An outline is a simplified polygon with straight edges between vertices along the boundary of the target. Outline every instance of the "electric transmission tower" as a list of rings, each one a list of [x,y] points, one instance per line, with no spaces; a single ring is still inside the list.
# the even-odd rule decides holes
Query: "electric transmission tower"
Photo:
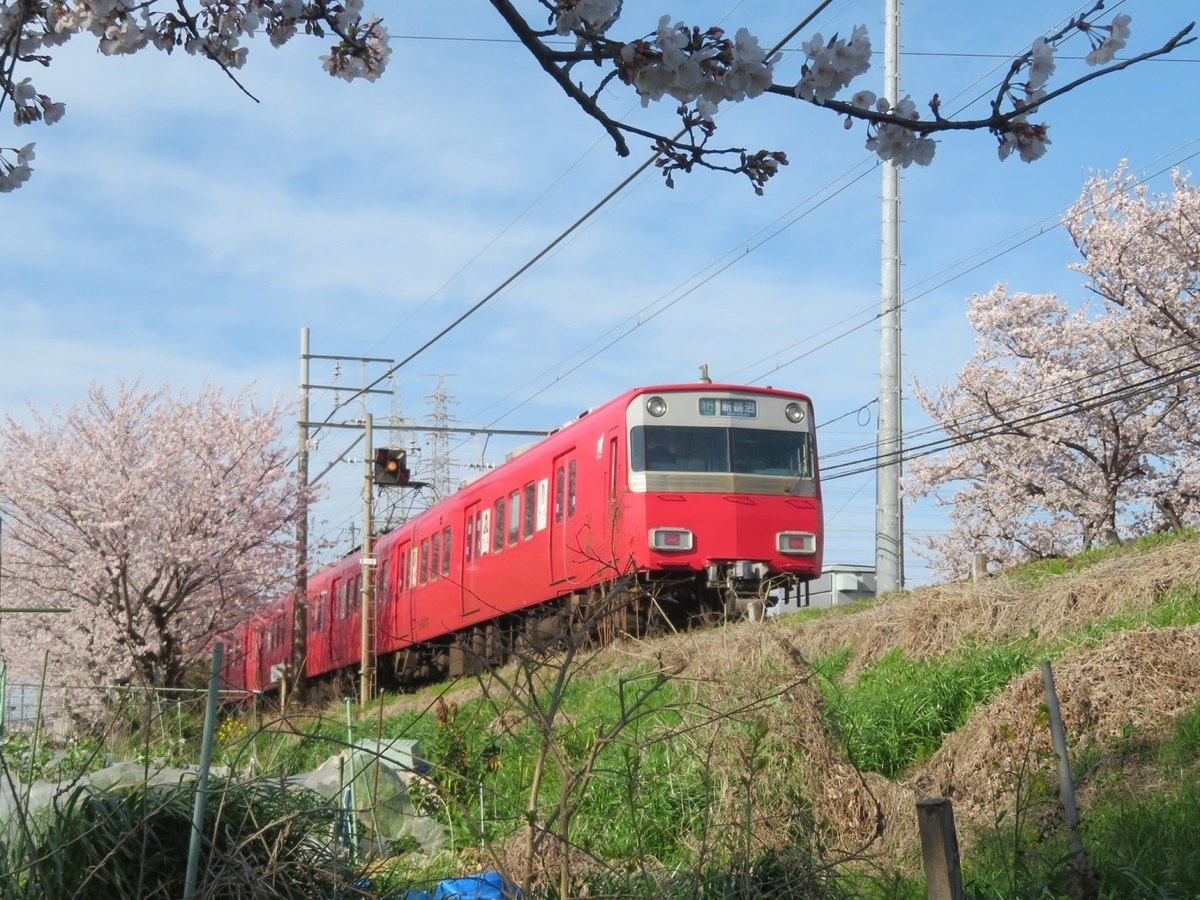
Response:
[[[453,489],[452,461],[450,455],[450,436],[446,429],[452,425],[455,420],[449,413],[450,404],[455,402],[450,397],[446,387],[446,375],[439,375],[434,393],[426,399],[432,404],[427,420],[432,429],[429,440],[430,452],[428,463],[428,481],[432,495],[429,502],[437,502],[449,496]]]

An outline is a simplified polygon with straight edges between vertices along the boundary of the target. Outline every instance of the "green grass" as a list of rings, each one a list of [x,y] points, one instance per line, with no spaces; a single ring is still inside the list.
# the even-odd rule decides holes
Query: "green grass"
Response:
[[[0,899],[66,898],[181,897],[184,890],[195,793],[195,782],[177,786],[155,786],[107,791],[81,785],[58,799],[55,816],[44,823],[34,822],[7,847],[0,846],[5,877],[0,884]],[[243,897],[294,898],[331,897],[356,876],[322,836],[332,833],[334,812],[309,795],[281,791],[277,782],[211,785],[202,833],[200,869],[204,874],[203,900],[223,900]]]
[[[899,648],[889,652],[879,661],[862,669],[851,686],[842,686],[837,679],[821,678],[821,684],[831,725],[841,737],[847,755],[860,770],[875,772],[894,779],[912,764],[924,761],[940,747],[945,735],[964,725],[977,705],[987,701],[1016,675],[1034,666],[1039,658],[1034,642],[1028,638],[1008,645],[968,647],[943,658],[909,660]]]

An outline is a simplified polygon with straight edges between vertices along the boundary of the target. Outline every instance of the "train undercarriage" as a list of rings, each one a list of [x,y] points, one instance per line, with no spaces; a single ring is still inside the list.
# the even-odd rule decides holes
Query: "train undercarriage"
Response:
[[[435,641],[418,644],[380,656],[377,674],[380,688],[403,689],[431,681],[477,674],[524,656],[543,656],[558,652],[568,640],[596,648],[623,639],[641,639],[740,619],[763,620],[767,608],[781,593],[805,587],[794,574],[771,575],[764,564],[740,561],[708,566],[701,572],[655,572],[631,576],[472,626]]]

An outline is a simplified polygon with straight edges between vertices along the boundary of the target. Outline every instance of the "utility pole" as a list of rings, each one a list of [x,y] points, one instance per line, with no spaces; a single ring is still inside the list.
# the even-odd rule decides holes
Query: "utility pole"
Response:
[[[314,423],[310,421],[310,393],[313,389],[334,391],[334,410],[344,405],[338,397],[341,390],[354,390],[349,403],[357,396],[365,406],[368,394],[390,394],[389,390],[368,388],[366,369],[367,364],[386,364],[390,374],[394,361],[389,358],[350,357],[310,353],[309,328],[301,328],[299,435],[297,458],[297,477],[299,485],[304,492],[298,511],[296,568],[294,589],[295,607],[292,636],[292,696],[298,701],[303,700],[304,682],[304,665],[307,653],[307,586],[309,513],[306,495],[310,482],[310,453],[317,445],[316,435],[323,428],[339,427],[337,423],[325,422]],[[357,391],[338,383],[342,361],[356,360],[360,362],[362,369],[362,386]],[[310,360],[330,360],[334,365],[334,384],[315,384],[310,381]],[[313,483],[323,476],[323,471]],[[368,453],[368,468],[371,461]]]
[[[376,561],[372,554],[373,535],[372,504],[374,477],[373,416],[366,412],[364,442],[363,535],[361,557],[361,657],[360,680],[360,706],[365,706],[372,697],[375,672],[373,631],[374,633],[373,601]]]
[[[297,483],[300,490],[296,530],[296,556],[291,665],[291,698],[296,702],[303,702],[305,692],[304,665],[307,653],[308,502],[309,456],[308,438],[309,406],[309,328],[303,327],[301,333],[299,419],[297,462]]]
[[[877,431],[877,498],[875,567],[878,594],[903,588],[903,526],[901,500],[901,294],[900,271],[900,168],[894,161],[884,161],[883,166],[880,392]],[[885,0],[885,95],[894,106],[900,99],[899,38],[899,0]]]

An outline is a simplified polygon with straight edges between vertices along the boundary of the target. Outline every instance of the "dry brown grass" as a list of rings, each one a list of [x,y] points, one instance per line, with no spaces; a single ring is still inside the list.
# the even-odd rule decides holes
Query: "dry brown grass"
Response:
[[[1140,737],[1153,741],[1166,735],[1173,720],[1200,700],[1200,625],[1186,628],[1144,629],[1117,634],[1098,648],[1068,654],[1054,664],[1054,679],[1066,730],[1080,750],[1094,743],[1110,747],[1133,728]],[[1013,808],[1018,780],[1040,770],[1052,778],[1055,766],[1049,730],[1038,711],[1045,698],[1041,673],[1035,670],[1018,678],[947,740],[936,754],[913,773],[907,781],[919,796],[947,796],[955,802],[958,819],[979,823],[991,822],[1000,810]]]
[[[1025,636],[1033,626],[1041,637],[1054,637],[1126,611],[1145,609],[1155,603],[1166,588],[1178,582],[1200,584],[1200,548],[1195,541],[1180,540],[1163,548],[1143,554],[1117,556],[1084,569],[1034,584],[1001,574],[978,584],[962,582],[916,589],[909,594],[885,599],[868,608],[829,615],[791,627],[784,619],[778,625],[793,633],[796,646],[812,659],[847,647],[855,653],[849,674],[861,666],[879,660],[887,651],[900,646],[909,657],[922,658],[944,655],[970,638],[991,643]]]

